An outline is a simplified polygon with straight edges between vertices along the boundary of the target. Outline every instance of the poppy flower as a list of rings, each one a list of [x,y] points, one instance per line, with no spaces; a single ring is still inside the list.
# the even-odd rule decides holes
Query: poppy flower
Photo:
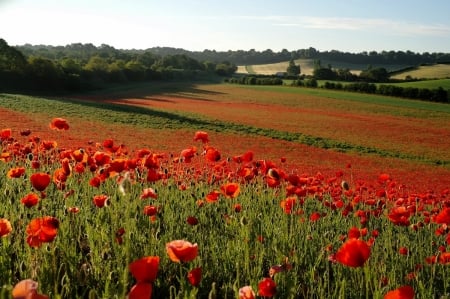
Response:
[[[175,240],[166,244],[166,251],[170,259],[174,262],[180,263],[183,262],[188,262],[193,260],[197,257],[198,253],[198,246],[196,243],[194,244],[184,240]]]
[[[399,248],[399,254],[402,255],[408,255],[408,251],[409,252],[407,247],[403,247],[403,246]]]
[[[255,299],[256,297],[256,295],[251,286],[245,286],[239,289],[239,299]]]
[[[206,201],[209,202],[217,202],[220,194],[222,194],[218,191],[212,191],[206,195]]]
[[[200,267],[196,268],[195,268],[189,271],[187,275],[187,278],[189,282],[192,286],[197,287],[200,283],[202,275],[202,268]]]
[[[247,151],[247,152],[239,156],[236,156],[232,157],[233,161],[237,163],[248,163],[252,161],[254,155],[252,151]]]
[[[154,282],[156,279],[160,260],[159,256],[147,256],[134,261],[129,264],[129,269],[134,278],[139,282]]]
[[[388,215],[389,220],[393,223],[400,226],[409,226],[410,222],[409,219],[410,215],[410,211],[405,207],[404,206],[400,206],[392,209]]]
[[[30,179],[31,181],[32,187],[38,191],[44,191],[47,187],[49,184],[51,180],[51,176],[49,174],[45,173],[36,173],[32,175],[31,175]]]
[[[13,299],[48,299],[49,297],[45,295],[39,294],[37,293],[38,283],[30,279],[26,279],[21,281],[15,285],[12,291],[12,295]]]
[[[157,194],[153,188],[144,188],[140,196],[141,199],[152,198],[156,199],[157,198]]]
[[[97,207],[101,208],[107,206],[108,206],[108,202],[109,198],[107,195],[103,195],[104,194],[100,195],[95,195],[93,198],[93,202]]]
[[[9,128],[5,129],[2,129],[0,132],[0,141],[6,140],[10,138],[12,133],[12,130]]]
[[[193,147],[185,149],[181,151],[180,155],[183,159],[185,163],[190,163],[192,159],[195,155],[197,151],[196,147],[193,146]]]
[[[11,224],[8,220],[4,218],[0,218],[0,237],[5,237],[11,233],[12,232],[12,228]]]
[[[313,222],[317,221],[321,218],[321,214],[317,212],[313,212],[310,216],[310,221]]]
[[[129,293],[128,294],[127,299],[151,299],[152,295],[153,287],[151,283],[145,282],[138,282],[134,285],[133,285]]]
[[[434,217],[433,221],[436,223],[441,224],[445,224],[450,225],[450,207],[446,208],[443,209],[443,210],[439,212],[439,214]]]
[[[216,162],[220,160],[221,159],[221,155],[219,151],[216,149],[212,147],[208,146],[209,147],[206,147],[204,152],[205,156],[206,159],[210,162]]]
[[[56,218],[49,216],[44,216],[44,217],[32,219],[28,225],[26,229],[27,237],[27,243],[32,247],[39,247],[43,243],[48,242],[52,242],[55,238],[57,234],[59,226],[59,222]]]
[[[209,141],[208,133],[203,131],[197,131],[194,136],[194,141],[198,141],[199,140],[203,142],[201,143],[208,143]]]
[[[280,202],[280,205],[282,209],[283,209],[285,214],[291,214],[293,209],[295,206],[297,198],[295,197],[288,197]]]
[[[50,124],[50,128],[54,130],[67,130],[69,129],[69,125],[66,119],[62,118],[53,118]]]
[[[439,263],[445,265],[450,265],[450,252],[442,252],[439,256]]]
[[[17,167],[10,169],[7,173],[7,177],[10,178],[18,178],[24,175],[25,173],[25,168],[23,167]]]
[[[98,188],[99,187],[101,183],[101,179],[97,176],[96,176],[92,178],[91,178],[89,182],[89,184],[90,186]]]
[[[21,136],[29,136],[31,134],[31,130],[29,129],[23,129],[25,130],[21,130],[20,133]]]
[[[220,188],[223,195],[228,198],[236,198],[240,191],[240,187],[238,183],[229,183],[222,185]]]
[[[258,293],[260,296],[267,297],[273,297],[276,293],[276,285],[275,281],[270,278],[264,278],[258,285]]]
[[[346,266],[353,267],[359,267],[363,266],[365,262],[366,262],[370,255],[370,248],[367,243],[359,239],[349,239],[344,243],[335,255],[336,261]]]
[[[189,225],[194,226],[198,224],[199,222],[197,218],[193,216],[188,216],[186,221]]]
[[[393,290],[392,290],[385,294],[384,299],[413,299],[414,297],[414,289],[410,286],[403,286]]]
[[[159,261],[159,256],[147,256],[135,261],[131,263],[128,267],[131,273],[136,280],[136,284],[133,286],[128,294],[128,299],[139,299],[150,298],[152,297],[153,287],[152,283],[156,280],[156,277],[158,273]]]
[[[148,206],[144,206],[144,208],[143,213],[147,216],[153,216],[157,214],[158,212],[158,208],[156,206],[150,205],[146,205]]]
[[[28,208],[32,207],[38,204],[39,200],[39,198],[37,194],[33,193],[30,193],[26,195],[21,199],[22,204],[23,204]]]

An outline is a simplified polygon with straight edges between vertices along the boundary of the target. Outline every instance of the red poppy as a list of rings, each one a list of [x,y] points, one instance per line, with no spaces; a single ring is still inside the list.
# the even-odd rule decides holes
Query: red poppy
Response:
[[[201,143],[208,143],[209,141],[208,133],[203,131],[197,131],[194,136],[194,141],[198,141],[199,140],[203,142]]]
[[[434,222],[440,224],[445,224],[450,225],[450,207],[446,207],[448,208],[445,208],[441,211],[440,211],[438,215],[436,215],[433,219]]]
[[[222,185],[220,188],[223,195],[228,198],[236,198],[238,195],[240,191],[240,187],[238,183],[229,183]]]
[[[234,207],[234,211],[237,213],[241,212],[242,208],[241,204],[235,204]]]
[[[8,219],[2,218],[0,218],[0,237],[4,237],[8,235],[12,232],[12,228],[11,224]]]
[[[153,288],[152,284],[155,280],[158,273],[159,261],[159,256],[147,256],[133,262],[129,265],[130,272],[137,281],[128,294],[128,299],[138,299],[151,298],[152,296]]]
[[[450,265],[450,252],[442,252],[439,256],[439,263],[445,265]]]
[[[156,206],[150,205],[146,205],[148,206],[144,206],[144,208],[143,213],[147,216],[153,216],[157,214],[158,212],[158,208]]]
[[[212,147],[208,146],[209,147],[206,147],[204,152],[205,154],[205,158],[210,162],[216,162],[220,160],[221,159],[221,155],[219,151],[216,149]]]
[[[29,208],[38,204],[39,200],[39,198],[37,194],[33,193],[29,193],[21,199],[22,204],[23,204],[28,208]]]
[[[108,202],[109,198],[107,195],[103,195],[104,194],[100,195],[95,195],[93,198],[93,202],[97,207],[101,208],[107,206],[108,206]]]
[[[239,299],[255,299],[256,297],[256,295],[251,286],[245,286],[239,289]]]
[[[370,248],[367,243],[359,239],[349,239],[344,243],[335,255],[336,261],[344,265],[351,267],[359,267],[363,266],[365,262],[366,262],[370,255]]]
[[[52,242],[55,238],[57,234],[59,226],[59,222],[56,218],[49,216],[43,216],[45,217],[37,218],[33,219],[28,225],[26,229],[27,237],[27,243],[32,247],[39,247],[43,243],[48,242]]]
[[[183,159],[185,163],[190,163],[192,158],[194,157],[197,151],[196,147],[190,147],[192,148],[188,148],[181,151],[180,155]]]
[[[159,266],[160,258],[157,256],[148,256],[140,259],[136,260],[129,264],[129,269],[134,278],[139,282],[154,282],[156,279]]]
[[[188,216],[186,221],[189,225],[194,226],[198,224],[199,222],[197,218],[193,216]]]
[[[12,133],[11,129],[9,128],[5,129],[2,129],[0,132],[0,141],[6,140],[10,138]]]
[[[222,194],[218,191],[212,191],[206,195],[206,201],[209,202],[217,202],[218,199],[220,194]]]
[[[389,174],[383,173],[384,174],[380,174],[378,178],[378,180],[380,183],[384,183],[390,180],[391,178]]]
[[[89,182],[89,184],[90,186],[98,188],[99,187],[101,183],[101,179],[97,176],[96,176],[92,178],[91,178]]]
[[[399,254],[402,255],[408,255],[408,248],[404,247],[400,247],[399,250]]]
[[[351,227],[348,232],[348,234],[347,234],[349,239],[355,238],[357,239],[361,237],[361,233],[359,229],[356,227]]]
[[[69,129],[69,125],[67,121],[63,118],[53,118],[50,124],[50,128],[54,130],[67,130]]]
[[[134,285],[133,285],[129,293],[128,294],[127,299],[151,299],[152,295],[153,288],[151,283],[145,282],[138,282]]]
[[[32,175],[31,175],[30,179],[31,181],[32,187],[38,191],[44,191],[47,187],[49,184],[51,180],[51,176],[49,174],[45,173],[36,173]]]
[[[198,287],[200,283],[202,275],[202,268],[200,267],[196,268],[195,268],[189,271],[187,275],[187,278],[190,284],[195,287]]]
[[[409,226],[410,222],[409,219],[410,215],[410,211],[405,207],[404,206],[400,206],[392,209],[388,215],[389,220],[393,223],[397,225],[404,226]]]
[[[175,240],[166,244],[166,251],[170,259],[174,262],[188,262],[193,260],[197,257],[198,253],[198,246],[196,243],[194,244],[184,240]]]
[[[23,167],[17,167],[10,169],[7,173],[7,177],[12,178],[18,178],[24,175],[25,173],[25,168]]]
[[[276,285],[275,281],[270,278],[264,278],[258,285],[258,293],[260,296],[267,297],[273,297],[276,293]]]
[[[152,198],[156,199],[157,198],[157,194],[153,188],[144,188],[140,196],[141,199]]]
[[[285,214],[291,214],[293,209],[295,206],[297,199],[296,197],[292,196],[293,197],[289,197],[284,200],[283,199],[280,203],[280,205],[283,209]]]
[[[313,212],[310,216],[310,221],[314,222],[319,220],[321,218],[321,214],[317,212]]]
[[[23,129],[25,130],[21,130],[20,133],[21,136],[29,136],[31,134],[31,130],[29,129]]]
[[[38,286],[38,283],[30,279],[26,279],[21,281],[15,285],[12,291],[12,295],[13,299],[48,299],[49,297],[45,295],[39,294],[38,294],[37,290]]]
[[[253,152],[249,151],[239,156],[235,156],[231,159],[237,163],[248,163],[252,161],[254,156]]]
[[[414,289],[410,286],[402,286],[385,294],[384,299],[413,299],[415,294],[414,293]]]

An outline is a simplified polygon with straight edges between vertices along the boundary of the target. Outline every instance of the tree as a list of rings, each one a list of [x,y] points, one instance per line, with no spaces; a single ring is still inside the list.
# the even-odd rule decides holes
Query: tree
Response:
[[[300,65],[296,65],[293,59],[292,58],[289,62],[289,66],[287,67],[286,71],[289,77],[290,76],[298,76],[300,73],[301,72]]]

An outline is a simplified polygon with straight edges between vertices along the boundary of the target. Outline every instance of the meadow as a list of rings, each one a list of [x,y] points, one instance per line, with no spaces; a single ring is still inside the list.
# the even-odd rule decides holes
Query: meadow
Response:
[[[318,89],[210,84],[165,83],[134,85],[67,97],[51,97],[0,93],[0,202],[0,298],[19,297],[17,283],[30,278],[39,285],[30,291],[37,298],[231,298],[450,298],[450,152],[450,105]]]

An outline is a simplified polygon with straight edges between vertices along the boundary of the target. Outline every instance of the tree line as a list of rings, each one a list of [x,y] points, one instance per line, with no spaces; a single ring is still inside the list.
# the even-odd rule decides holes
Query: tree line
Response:
[[[126,50],[119,50],[104,44],[99,47],[89,44],[74,43],[66,46],[24,45],[15,47],[27,56],[32,54],[51,59],[60,58],[67,55],[83,60],[99,51],[101,55],[114,56],[118,57],[148,52],[154,55],[162,57],[170,55],[185,55],[199,61],[209,61],[217,63],[224,61],[237,65],[246,65],[274,63],[288,61],[292,59],[310,59],[328,61],[339,61],[344,63],[348,63],[372,65],[409,65],[416,66],[421,64],[444,63],[450,63],[450,53],[436,52],[431,53],[427,52],[420,53],[409,51],[363,51],[358,53],[344,52],[336,50],[326,51],[321,51],[311,47],[304,49],[275,51],[268,49],[261,51],[256,51],[255,49],[245,50],[237,50],[219,51],[206,49],[202,51],[190,51],[182,48],[164,47],[154,47],[143,50],[136,49]]]
[[[29,46],[15,47],[9,46],[5,40],[0,39],[0,89],[70,91],[76,91],[96,88],[107,83],[115,83],[134,82],[150,80],[193,79],[214,75],[229,76],[237,70],[237,66],[227,61],[217,62],[197,60],[184,54],[177,54],[161,56],[150,51],[118,50],[107,45],[96,47],[91,44],[74,44],[63,47],[41,46]]]

